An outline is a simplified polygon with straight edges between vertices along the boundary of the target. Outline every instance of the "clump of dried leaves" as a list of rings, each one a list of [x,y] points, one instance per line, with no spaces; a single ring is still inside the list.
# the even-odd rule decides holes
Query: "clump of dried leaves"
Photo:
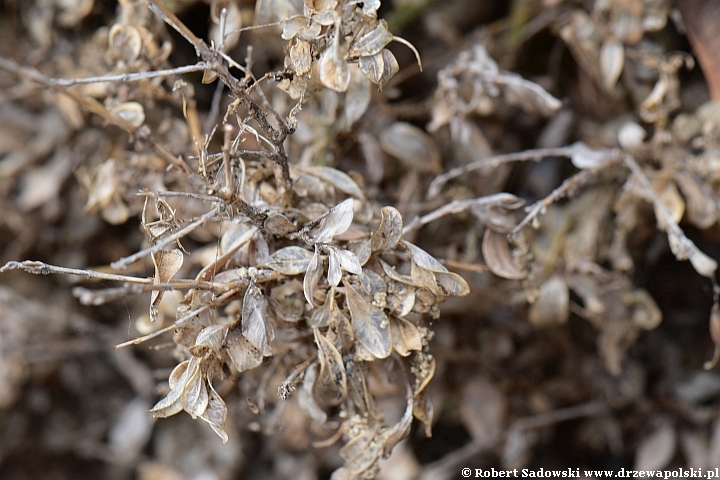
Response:
[[[84,228],[66,228],[67,243],[89,240],[100,229],[96,214],[109,224],[122,225],[139,216],[145,243],[134,252],[121,242],[96,257],[87,252],[49,258],[56,264],[84,267],[100,260],[111,264],[100,269],[74,268],[36,261],[10,261],[0,270],[67,274],[79,281],[101,281],[103,288],[76,285],[73,291],[82,304],[96,306],[140,296],[143,312],[133,310],[136,339],[118,346],[138,345],[172,331],[172,342],[152,348],[172,350],[173,366],[155,392],[161,399],[146,409],[157,418],[183,413],[205,422],[226,443],[241,429],[287,432],[286,449],[323,448],[340,443],[331,479],[376,478],[380,464],[409,433],[416,418],[430,437],[435,418],[431,397],[460,421],[473,442],[420,471],[422,478],[448,478],[481,453],[492,452],[503,469],[531,466],[531,449],[543,443],[543,430],[568,419],[582,419],[580,443],[621,456],[623,429],[634,432],[635,469],[665,468],[675,456],[678,434],[687,464],[712,466],[720,446],[702,439],[709,420],[693,410],[694,427],[680,431],[660,408],[642,410],[653,426],[640,434],[611,412],[641,403],[647,374],[629,354],[645,331],[657,330],[664,318],[657,301],[632,275],[667,252],[710,280],[710,336],[716,349],[708,370],[720,360],[720,316],[717,263],[689,237],[708,245],[718,225],[720,110],[715,103],[683,104],[680,75],[694,64],[690,54],[666,49],[657,37],[681,17],[666,0],[625,0],[516,2],[507,20],[471,36],[469,44],[454,43],[453,9],[421,2],[393,2],[394,11],[424,11],[423,27],[454,52],[424,75],[437,83],[427,100],[409,105],[389,102],[401,94],[395,84],[421,71],[419,52],[379,18],[380,0],[310,0],[208,1],[211,25],[204,41],[178,18],[188,1],[121,0],[104,25],[69,50],[53,41],[58,29],[78,28],[100,2],[44,0],[18,7],[35,48],[23,63],[0,56],[3,86],[0,125],[14,123],[19,140],[0,136],[2,195],[15,195],[5,221],[15,240],[3,241],[4,261],[23,257],[42,230],[23,221],[23,215],[37,212],[45,223],[62,219],[61,193],[72,172],[83,189],[83,208],[72,207],[67,215]],[[18,388],[26,363],[8,347],[32,336],[17,321],[23,311],[38,312],[6,295],[15,306],[6,317],[12,343],[0,339],[0,384]],[[550,67],[537,78],[512,72],[522,50],[539,31],[568,47],[547,54]],[[463,342],[472,345],[470,367],[447,375],[461,383],[455,399],[449,388],[432,391],[435,372],[449,373],[452,362],[464,362]],[[136,458],[149,433],[145,430],[124,448],[120,426],[108,434],[117,459]],[[582,319],[593,331],[594,355],[583,353],[570,318]],[[692,410],[704,397],[674,378],[680,409]],[[41,93],[45,114],[20,109],[13,101]],[[468,296],[448,302],[456,323],[436,322],[445,299]],[[401,62],[388,47],[396,41],[410,60],[397,81]],[[474,325],[480,317],[492,324],[463,339],[463,323]],[[183,52],[198,63],[172,67]],[[572,62],[572,81],[556,74]],[[154,267],[154,276],[142,276],[142,260]],[[15,401],[12,391],[0,398],[0,408]],[[704,29],[688,23],[693,41]],[[205,107],[198,91],[211,85]],[[417,475],[418,463],[406,459],[407,469]],[[150,392],[135,379],[140,398]],[[524,130],[538,131],[529,145]]]

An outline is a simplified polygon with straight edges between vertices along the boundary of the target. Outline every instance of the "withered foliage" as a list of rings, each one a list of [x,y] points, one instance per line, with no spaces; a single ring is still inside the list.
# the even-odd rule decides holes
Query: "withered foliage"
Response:
[[[720,465],[717,412],[702,405],[720,395],[720,379],[708,371],[720,361],[720,290],[716,284],[720,177],[720,107],[708,99],[690,52],[675,46],[686,32],[696,50],[709,30],[666,0],[529,1],[518,2],[333,0],[186,1],[122,0],[109,6],[99,1],[38,0],[34,2],[1,2],[0,39],[23,31],[18,53],[0,46],[0,192],[8,238],[1,242],[6,278],[22,278],[12,271],[65,274],[79,303],[95,310],[122,303],[122,340],[115,331],[113,364],[130,382],[136,398],[74,451],[124,467],[138,461],[137,478],[174,478],[178,468],[201,476],[214,461],[226,467],[216,478],[230,478],[245,460],[232,446],[256,430],[272,438],[277,478],[316,478],[322,470],[331,478],[450,478],[470,464],[506,468],[550,466],[536,453],[551,444],[556,424],[576,419],[575,442],[593,455],[634,458],[627,468],[659,470],[674,464],[707,468]],[[74,328],[106,332],[82,315],[47,315],[53,326],[43,331],[39,306],[6,288],[0,289],[0,413],[16,403],[38,352],[24,348]],[[684,262],[702,301],[705,339],[682,368],[649,366],[638,360],[647,344],[661,347],[651,360],[677,363],[678,349],[652,337],[674,314],[662,297],[676,280],[653,280],[650,273]],[[184,413],[215,434],[227,445],[225,464],[213,449],[196,468],[182,462],[189,436],[174,435],[173,420],[150,422]],[[460,427],[469,440],[423,458],[423,443],[437,425]],[[414,18],[428,38],[407,27],[412,43],[392,33]],[[719,76],[705,53],[697,53],[711,86]],[[159,461],[142,460],[142,450],[155,434]],[[477,10],[483,18],[472,33],[460,26]],[[111,226],[128,237],[95,243]],[[658,375],[659,402],[646,386]],[[503,19],[483,10],[499,3]]]

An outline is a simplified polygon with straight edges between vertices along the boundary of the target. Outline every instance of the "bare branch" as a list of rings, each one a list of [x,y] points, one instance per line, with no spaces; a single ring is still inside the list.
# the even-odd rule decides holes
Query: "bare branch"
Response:
[[[124,269],[139,259],[162,250],[171,243],[183,237],[204,224],[220,212],[220,207],[218,206],[198,218],[193,222],[169,236],[164,238],[151,247],[147,248],[127,257],[125,257],[112,263],[111,267],[115,269]]]

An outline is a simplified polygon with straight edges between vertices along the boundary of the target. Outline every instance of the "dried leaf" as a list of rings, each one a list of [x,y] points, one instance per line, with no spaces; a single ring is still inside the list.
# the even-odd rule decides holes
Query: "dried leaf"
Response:
[[[271,356],[270,342],[274,339],[274,331],[270,323],[267,318],[267,310],[268,302],[262,291],[252,283],[246,291],[243,299],[242,316],[242,334],[255,348],[265,356]]]
[[[346,128],[352,127],[365,113],[371,101],[371,83],[367,77],[363,74],[356,65],[351,65],[351,80],[348,88],[345,94],[344,111],[346,122]]]
[[[335,8],[338,0],[303,0],[305,5],[311,12],[316,13],[321,13]]]
[[[389,323],[388,319],[382,310],[374,306],[365,299],[350,285],[345,282],[347,304],[351,315],[353,331],[358,342],[377,358],[385,358],[390,355],[392,348],[391,335]]]
[[[720,304],[715,301],[711,310],[709,326],[711,338],[715,347],[713,357],[712,359],[704,364],[704,368],[708,370],[714,367],[720,359]]]
[[[413,351],[420,351],[422,348],[422,339],[419,331],[414,324],[403,318],[392,316],[390,320],[391,336],[393,347],[398,354],[405,357],[409,355]]]
[[[195,345],[190,348],[190,353],[196,357],[203,357],[210,351],[214,353],[214,355],[219,356],[223,344],[228,330],[227,325],[212,325],[202,329],[196,337]]]
[[[364,197],[363,193],[358,185],[350,176],[343,172],[334,168],[319,166],[314,166],[312,167],[301,167],[300,170],[316,177],[331,185],[342,192],[353,197],[360,199]]]
[[[595,150],[590,148],[582,142],[577,142],[573,144],[573,153],[571,157],[571,161],[576,168],[581,169],[591,169],[597,167],[607,160],[607,152],[600,150]]]
[[[306,299],[311,306],[315,307],[313,300],[315,290],[322,274],[321,267],[321,261],[320,256],[316,250],[309,264],[303,281],[303,290]]]
[[[208,404],[206,410],[200,417],[203,420],[209,424],[213,430],[222,440],[225,445],[229,438],[227,432],[223,429],[227,418],[227,408],[225,403],[212,386],[212,384],[208,383]]]
[[[484,376],[476,376],[465,383],[463,387],[459,410],[461,420],[473,439],[484,444],[490,444],[503,433],[507,408],[507,401],[502,391],[492,382]]]
[[[265,230],[269,233],[280,236],[284,236],[297,230],[297,228],[288,218],[281,214],[272,214],[267,217],[263,224]]]
[[[663,421],[658,427],[641,440],[637,448],[635,458],[633,470],[637,471],[646,470],[660,470],[667,467],[675,454],[677,441],[677,437],[675,429],[668,421]]]
[[[402,236],[402,229],[403,225],[402,218],[398,210],[393,207],[383,207],[381,211],[381,219],[379,228],[372,234],[370,246],[372,252],[394,248],[400,240]]]
[[[399,71],[399,66],[395,57],[389,50],[384,49],[376,55],[361,57],[358,62],[358,66],[362,73],[374,83],[382,90],[393,76]]]
[[[483,240],[482,247],[482,253],[488,267],[495,275],[508,279],[520,279],[525,278],[526,273],[518,268],[515,264],[506,235],[486,229]]]
[[[136,102],[126,102],[113,108],[110,112],[113,114],[132,125],[134,127],[139,128],[144,123],[145,117],[143,106]]]
[[[327,419],[327,415],[318,405],[315,400],[313,391],[318,375],[318,364],[314,362],[308,366],[308,367],[305,371],[302,388],[299,390],[297,398],[298,405],[308,416],[321,425],[326,423]]]
[[[558,275],[554,275],[547,280],[541,285],[538,298],[530,307],[528,316],[530,323],[537,327],[544,327],[566,323],[569,316],[569,289],[564,279]]]
[[[183,262],[183,252],[179,249],[163,250],[153,253],[152,257],[155,268],[155,275],[154,284],[166,283],[181,269]],[[150,314],[151,321],[155,321],[158,314],[158,306],[163,296],[163,290],[156,290],[151,293]]]
[[[385,152],[399,159],[409,168],[424,172],[440,173],[442,169],[440,162],[440,153],[433,139],[419,128],[411,124],[403,122],[395,122],[380,133],[380,145]]]
[[[285,275],[297,275],[308,270],[311,262],[314,256],[313,252],[311,252],[301,247],[295,246],[290,246],[281,249],[270,255],[264,265]]]
[[[255,368],[261,365],[263,361],[263,354],[256,348],[245,338],[239,325],[230,328],[226,336],[225,345],[226,351],[231,361],[238,371],[241,372]]]
[[[339,284],[342,277],[340,262],[337,252],[334,248],[329,248],[328,271],[328,276],[327,274],[328,283],[333,287],[337,287]]]
[[[348,52],[349,57],[354,58],[373,56],[379,53],[387,45],[392,41],[393,35],[388,30],[386,21],[381,19],[373,30],[367,32],[350,44]]]
[[[288,67],[292,68],[297,75],[300,76],[304,75],[310,72],[312,68],[312,64],[311,47],[310,43],[300,38],[295,38],[292,43],[289,50],[289,63]]]
[[[408,399],[406,410],[399,422],[384,434],[383,451],[383,458],[387,458],[391,453],[393,449],[398,443],[409,435],[412,423],[413,415],[413,407],[414,401],[412,397]]]
[[[604,87],[608,90],[612,90],[615,86],[620,75],[623,69],[625,56],[623,44],[619,41],[614,39],[609,39],[603,43],[600,49],[600,70],[602,75]]]
[[[696,226],[702,229],[706,229],[713,225],[717,220],[718,216],[717,207],[713,194],[704,183],[702,183],[692,174],[685,172],[678,172],[674,177],[685,198],[687,207],[686,213],[689,221]]]
[[[340,26],[336,24],[334,40],[321,56],[319,64],[319,77],[322,84],[326,87],[337,92],[345,92],[349,86],[350,80],[350,68],[340,52]]]
[[[354,200],[350,197],[328,211],[319,221],[319,226],[309,236],[313,243],[320,244],[329,243],[333,237],[343,233],[349,229],[353,219],[354,213]]]
[[[315,338],[318,349],[318,357],[321,369],[319,377],[322,382],[327,385],[333,385],[337,388],[339,397],[344,398],[347,394],[347,375],[342,356],[339,351],[331,341],[324,335],[315,330]]]

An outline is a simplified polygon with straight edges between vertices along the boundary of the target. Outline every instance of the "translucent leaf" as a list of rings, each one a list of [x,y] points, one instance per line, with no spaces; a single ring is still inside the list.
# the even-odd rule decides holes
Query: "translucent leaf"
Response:
[[[316,250],[309,264],[303,281],[303,290],[306,299],[311,306],[315,307],[313,300],[314,293],[322,273],[321,268],[321,260],[319,255]]]
[[[328,282],[331,286],[336,287],[338,286],[342,277],[340,262],[337,252],[337,250],[331,247],[329,250],[328,273]]]
[[[219,355],[228,329],[227,325],[212,325],[202,329],[198,335],[194,346],[190,348],[190,353],[197,357],[203,357],[209,350],[213,351],[215,355]]]
[[[407,167],[423,172],[440,173],[441,169],[439,149],[432,138],[421,129],[411,124],[403,122],[395,122],[380,133],[380,144],[383,151],[399,159]]]
[[[495,275],[508,279],[520,279],[525,278],[526,273],[518,268],[515,264],[507,237],[503,234],[495,232],[489,229],[486,229],[483,240],[482,247],[482,253],[488,267]]]
[[[294,246],[290,246],[281,249],[272,254],[265,263],[266,266],[285,275],[297,275],[308,270],[310,264],[313,257],[313,253],[301,247]]]
[[[600,49],[600,69],[602,76],[604,86],[609,90],[613,89],[623,69],[625,56],[623,44],[619,41],[615,39],[609,39],[603,43]]]
[[[675,454],[677,443],[677,436],[674,427],[667,421],[662,421],[661,425],[640,440],[636,452],[633,470],[660,470],[667,467]]]
[[[380,20],[374,29],[364,34],[350,45],[348,53],[351,58],[356,58],[377,55],[387,45],[392,41],[393,35],[388,31],[387,24],[384,20]]]
[[[155,268],[155,275],[154,284],[166,283],[181,269],[183,262],[183,252],[179,249],[163,250],[153,253],[152,257]],[[151,321],[155,321],[158,314],[158,305],[159,305],[164,293],[162,290],[156,290],[151,293],[150,314]]]
[[[333,385],[337,388],[339,397],[344,398],[347,394],[347,376],[344,363],[343,364],[342,356],[336,346],[324,335],[316,331],[315,337],[318,348],[318,356],[320,364],[320,373],[319,377],[322,382],[327,385]]]
[[[290,40],[295,37],[298,36],[306,41],[311,41],[317,38],[321,32],[321,25],[302,15],[297,15],[287,19],[283,23],[283,30],[281,36],[284,40]]]
[[[404,357],[410,355],[411,351],[418,351],[422,349],[422,341],[420,333],[414,324],[402,318],[392,317],[390,319],[391,335],[393,347],[397,353]]]
[[[144,110],[141,104],[134,102],[126,102],[113,108],[110,112],[138,129],[144,122],[145,118]]]
[[[315,400],[313,391],[318,375],[318,363],[311,363],[305,371],[302,388],[299,390],[297,398],[298,406],[311,418],[316,422],[320,424],[325,424],[327,420],[327,415],[317,404]]]
[[[399,422],[384,434],[383,451],[383,458],[387,458],[390,454],[395,445],[410,434],[413,416],[413,406],[414,402],[412,397],[408,399],[406,410]]]
[[[274,331],[271,324],[267,319],[267,310],[268,302],[263,292],[255,285],[251,284],[246,291],[243,299],[242,316],[242,334],[255,348],[265,356],[271,356],[272,352],[270,348],[270,343],[274,337]]]
[[[717,207],[713,194],[706,185],[698,180],[694,175],[683,172],[677,172],[674,177],[685,198],[687,207],[686,211],[688,220],[694,225],[702,229],[706,229],[713,225],[717,220],[718,216]]]
[[[362,73],[355,64],[351,68],[351,80],[348,88],[345,94],[344,110],[346,122],[346,128],[352,127],[364,114],[370,104],[371,96],[371,83],[367,77]]]
[[[304,172],[319,178],[344,193],[353,197],[360,199],[364,197],[363,193],[358,185],[350,176],[343,172],[334,168],[319,166],[315,166],[313,167],[305,167],[301,169]]]
[[[340,27],[336,26],[336,32],[334,40],[321,56],[319,64],[319,77],[322,84],[326,87],[337,92],[345,92],[349,86],[350,80],[350,70],[348,64],[340,53],[339,43],[340,43],[339,33]]]
[[[321,13],[329,10],[334,9],[337,4],[337,0],[303,0],[306,7],[310,10],[315,13]]]
[[[390,328],[388,319],[382,310],[374,306],[366,300],[350,285],[346,283],[346,297],[352,321],[352,327],[358,342],[377,358],[385,358],[390,355],[392,348]]]
[[[155,404],[148,412],[157,418],[166,418],[182,411],[183,407],[180,399],[186,383],[195,371],[187,371],[191,361],[184,361],[177,365],[171,373],[169,380],[170,392],[162,399]],[[197,364],[194,362],[194,368],[197,369]]]
[[[319,225],[315,231],[309,236],[314,243],[320,244],[329,243],[333,237],[342,233],[348,230],[352,223],[354,212],[354,200],[349,198],[334,207],[320,219]]]
[[[289,65],[295,72],[299,76],[309,73],[312,67],[311,46],[307,41],[297,38],[291,44],[288,57],[291,65]]]
[[[358,61],[358,66],[364,75],[377,85],[381,91],[388,82],[399,70],[399,66],[393,54],[388,49],[384,49],[380,52],[372,56],[367,56],[361,57]]]
[[[379,227],[372,235],[370,244],[372,252],[394,248],[400,240],[402,236],[402,228],[403,226],[402,217],[398,210],[393,207],[383,207],[381,211],[381,219]]]
[[[354,253],[348,250],[338,249],[333,248],[338,256],[340,263],[342,269],[348,272],[359,276],[362,272],[362,268],[359,260]]]
[[[197,374],[191,377],[186,384],[181,399],[184,409],[194,420],[204,413],[207,407],[209,399],[206,383],[199,369],[198,368]]]
[[[576,142],[573,146],[574,150],[571,157],[571,161],[576,168],[585,169],[594,168],[600,165],[602,162],[607,160],[607,153],[602,151],[592,149],[582,142]]]
[[[366,471],[375,465],[381,454],[379,442],[373,442],[375,431],[366,426],[358,435],[350,439],[340,450],[340,455],[345,461],[345,467],[355,475],[359,475]]]
[[[538,298],[531,306],[529,310],[529,319],[530,323],[537,327],[543,327],[551,325],[563,324],[567,321],[569,314],[569,289],[564,279],[558,275],[554,275],[547,280],[541,285]]]
[[[256,348],[244,337],[240,328],[230,328],[225,341],[225,345],[226,351],[231,361],[238,371],[241,372],[255,368],[261,365],[263,360],[261,352]]]
[[[224,444],[229,440],[228,436],[224,428],[227,417],[227,408],[225,403],[221,397],[219,396],[210,383],[208,383],[208,404],[206,410],[200,417],[203,420],[209,424],[213,430],[222,440]]]
[[[402,241],[402,245],[407,249],[414,263],[424,269],[435,272],[447,272],[448,270],[437,260],[425,251],[411,243],[410,242]]]

